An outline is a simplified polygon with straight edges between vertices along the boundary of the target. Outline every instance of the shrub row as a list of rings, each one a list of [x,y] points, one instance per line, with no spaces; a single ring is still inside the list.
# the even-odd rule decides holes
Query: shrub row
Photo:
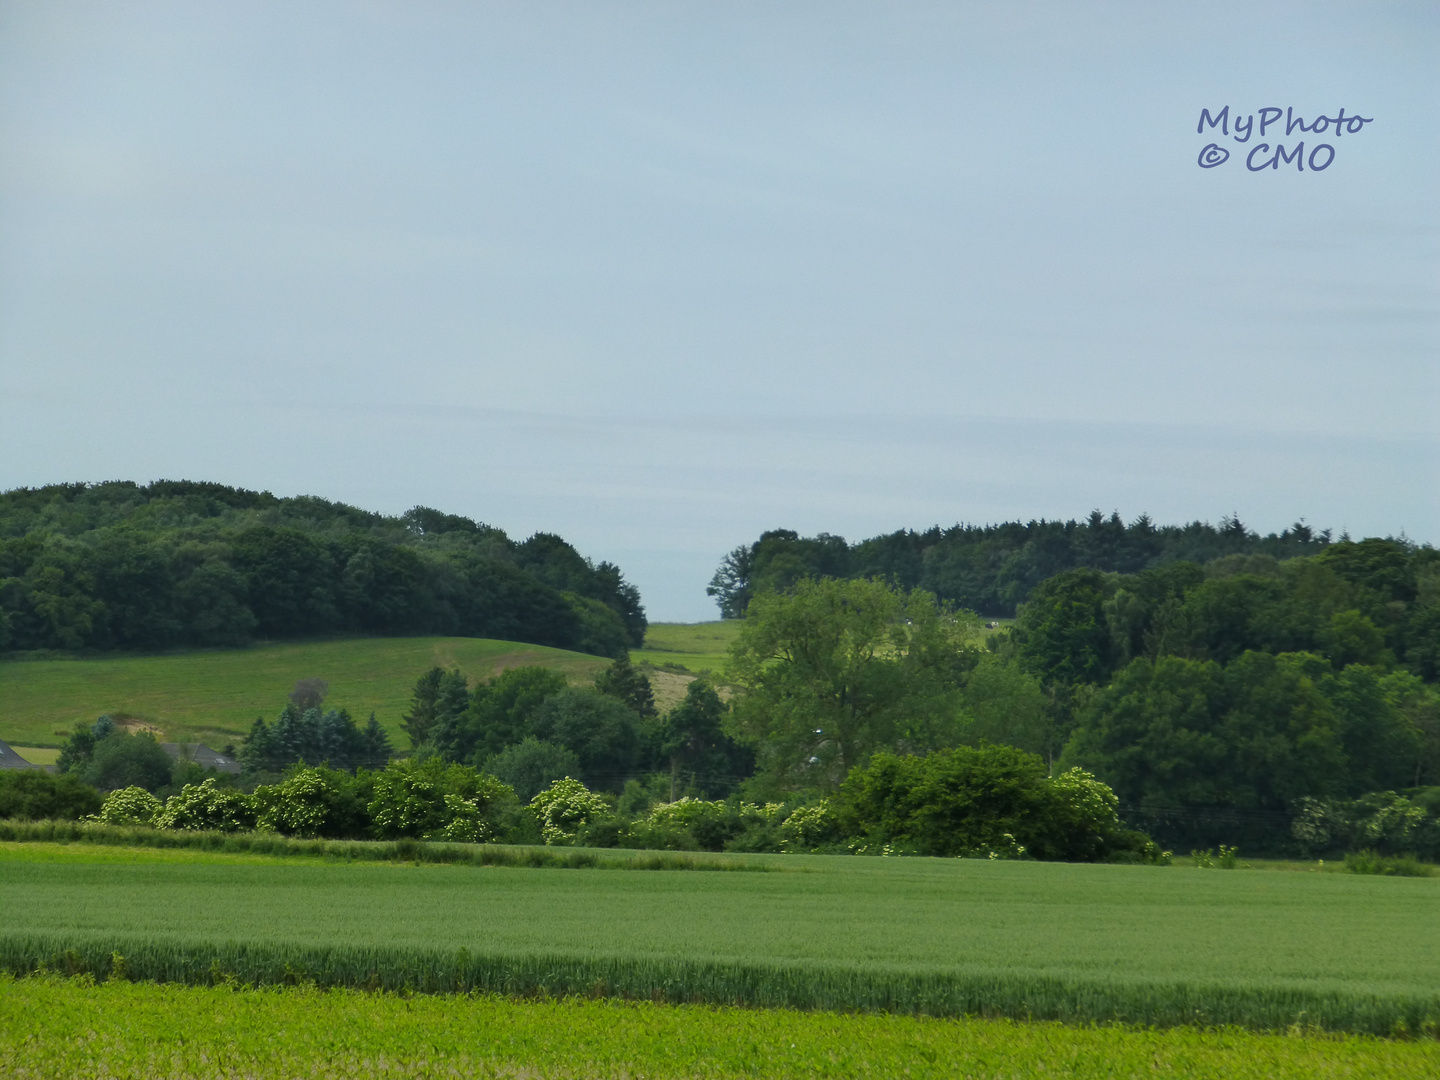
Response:
[[[11,821],[0,821],[0,841],[78,843],[292,857],[309,857],[341,861],[402,862],[487,866],[512,866],[533,868],[768,872],[786,869],[776,865],[665,851],[630,854],[599,852],[577,848],[422,842],[409,839],[393,841],[345,841],[289,838],[274,833],[173,830],[72,821]]]

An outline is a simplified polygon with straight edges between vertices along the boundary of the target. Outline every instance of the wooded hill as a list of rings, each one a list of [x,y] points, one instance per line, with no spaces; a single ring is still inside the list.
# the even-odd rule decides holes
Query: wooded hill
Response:
[[[1301,522],[1278,534],[1259,535],[1230,515],[1217,526],[1198,521],[1183,525],[1157,526],[1146,514],[1127,525],[1116,513],[1107,518],[1097,509],[1084,521],[1037,520],[978,526],[965,524],[922,531],[904,530],[852,543],[829,533],[806,538],[789,529],[771,530],[726,556],[707,589],[726,618],[743,617],[751,597],[760,592],[786,589],[803,577],[882,578],[909,589],[923,588],[939,598],[987,616],[1013,616],[1019,603],[1042,581],[1067,570],[1086,568],[1129,575],[1166,563],[1182,561],[1203,564],[1230,555],[1266,555],[1280,560],[1319,553],[1332,542],[1330,530],[1316,532]]]
[[[397,635],[426,634],[498,638],[614,656],[643,643],[646,619],[638,591],[611,562],[592,563],[557,535],[540,533],[518,543],[496,527],[420,506],[397,518],[310,496],[288,498],[204,482],[158,481],[148,485],[123,482],[20,488],[0,494],[0,650],[157,649],[181,646],[240,645],[257,638],[278,639],[345,633]]]

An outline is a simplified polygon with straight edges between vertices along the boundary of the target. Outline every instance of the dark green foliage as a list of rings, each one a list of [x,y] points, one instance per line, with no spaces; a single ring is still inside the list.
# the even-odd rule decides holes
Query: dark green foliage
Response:
[[[853,770],[834,799],[834,812],[842,832],[877,848],[887,844],[923,855],[950,856],[973,854],[1089,861],[1103,858],[1124,842],[1112,801],[1101,786],[1082,776],[1051,780],[1041,758],[1005,745],[976,748],[963,747],[922,756],[877,753],[866,768]]]
[[[881,577],[907,589],[922,588],[951,603],[992,616],[1010,616],[1037,584],[1077,567],[1127,575],[1181,560],[1201,564],[1229,555],[1263,554],[1280,560],[1315,554],[1330,545],[1330,532],[1316,533],[1301,522],[1278,534],[1258,536],[1231,516],[1215,527],[1205,523],[1157,527],[1145,514],[1126,526],[1115,513],[1107,518],[1096,510],[1085,522],[1035,521],[898,532],[851,544],[829,533],[806,539],[791,530],[772,530],[727,555],[706,591],[717,600],[723,618],[744,617],[751,599],[763,591],[788,588],[803,577]]]
[[[437,750],[449,761],[479,763],[532,734],[531,719],[545,698],[566,689],[568,682],[562,674],[536,665],[508,669],[474,688],[465,712],[458,716],[448,716],[435,729],[432,740]]]
[[[527,803],[538,793],[556,780],[568,777],[578,777],[582,772],[580,761],[574,752],[564,746],[539,740],[531,736],[504,748],[485,762],[485,771],[513,788],[519,800]]]
[[[345,632],[380,634],[428,633],[496,637],[616,655],[627,644],[641,645],[646,623],[638,592],[611,563],[591,564],[560,538],[543,534],[517,545],[497,529],[421,507],[397,519],[310,497],[287,499],[210,484],[161,482],[58,485],[0,494],[0,649],[154,649],[185,645],[237,645],[259,636],[278,638]]]
[[[424,673],[416,682],[409,711],[402,717],[402,726],[414,747],[430,741],[436,733],[450,725],[465,712],[469,704],[467,681],[458,670],[447,671],[437,666]]]
[[[1351,797],[1367,791],[1402,788],[1434,772],[1435,741],[1427,742],[1425,725],[1440,729],[1440,697],[1412,676],[1354,664],[1338,671],[1318,655],[1247,652],[1224,668],[1212,661],[1168,657],[1135,660],[1089,702],[1063,759],[1092,769],[1113,787],[1122,802],[1151,812],[1176,811],[1167,839],[1177,845],[1243,841],[1248,846],[1274,847],[1287,844],[1288,819],[1302,799]],[[1215,816],[1221,808],[1241,813],[1240,817]]]
[[[1103,575],[1091,569],[1079,569],[1060,574],[1037,587],[1022,607],[1013,632],[1022,665],[1045,685],[1067,689],[1082,685],[1098,685],[1107,680],[1113,668],[1114,654],[1111,630],[1105,618],[1106,582]]]
[[[638,715],[619,700],[592,690],[567,688],[547,697],[532,716],[530,731],[538,739],[565,747],[574,753],[580,762],[582,779],[591,788],[619,792],[640,763],[641,745]]]
[[[351,771],[361,767],[377,768],[385,766],[391,753],[388,737],[372,714],[364,729],[358,729],[346,710],[328,710],[323,713],[316,706],[303,713],[290,701],[272,726],[258,717],[238,754],[247,773],[278,773],[295,764],[323,765]]]
[[[76,820],[99,811],[102,801],[98,792],[73,774],[56,775],[40,770],[15,769],[0,771],[0,819],[43,820]]]
[[[1391,791],[1373,792],[1353,800],[1305,798],[1297,800],[1291,831],[1299,852],[1311,856],[1328,856],[1335,853],[1365,851],[1383,856],[1417,856],[1434,861],[1440,859],[1440,788],[1414,789],[1404,795]]]
[[[115,730],[115,725],[109,715],[99,717],[93,725],[78,723],[61,748],[57,761],[58,772],[67,773],[81,767],[90,760],[97,740],[106,736]]]
[[[664,718],[658,733],[657,748],[670,773],[670,798],[672,802],[682,791],[714,798],[733,791],[739,780],[754,771],[754,752],[731,739],[721,726],[728,709],[714,689],[704,679],[694,679],[687,685],[685,697]]]
[[[643,720],[651,720],[659,715],[655,705],[653,691],[649,679],[633,666],[627,652],[618,657],[610,666],[595,676],[595,688],[600,692],[616,698],[628,706]]]
[[[132,735],[119,731],[115,731],[96,742],[88,760],[73,771],[86,783],[105,792],[137,785],[154,794],[171,783],[175,763],[149,732],[142,732]]]

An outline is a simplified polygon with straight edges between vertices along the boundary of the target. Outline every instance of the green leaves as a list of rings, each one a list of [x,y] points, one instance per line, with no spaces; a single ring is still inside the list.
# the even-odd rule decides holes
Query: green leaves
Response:
[[[957,738],[961,678],[970,661],[966,654],[979,622],[970,614],[945,611],[927,592],[905,593],[879,581],[803,579],[788,593],[762,593],[751,602],[749,615],[732,649],[725,679],[740,688],[733,705],[731,728],[735,735],[755,746],[770,783],[778,788],[795,786],[834,787],[850,768],[865,761],[874,751],[903,743],[915,747],[947,745]]]

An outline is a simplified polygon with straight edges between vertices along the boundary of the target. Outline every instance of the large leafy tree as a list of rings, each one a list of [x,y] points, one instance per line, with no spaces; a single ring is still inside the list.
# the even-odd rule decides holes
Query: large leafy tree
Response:
[[[738,688],[731,716],[731,731],[757,749],[766,782],[778,789],[800,786],[834,787],[847,772],[881,748],[922,749],[951,744],[957,739],[961,677],[974,660],[970,648],[979,624],[971,613],[945,610],[925,591],[906,592],[877,580],[803,579],[789,591],[757,594],[728,660],[725,679]]]

